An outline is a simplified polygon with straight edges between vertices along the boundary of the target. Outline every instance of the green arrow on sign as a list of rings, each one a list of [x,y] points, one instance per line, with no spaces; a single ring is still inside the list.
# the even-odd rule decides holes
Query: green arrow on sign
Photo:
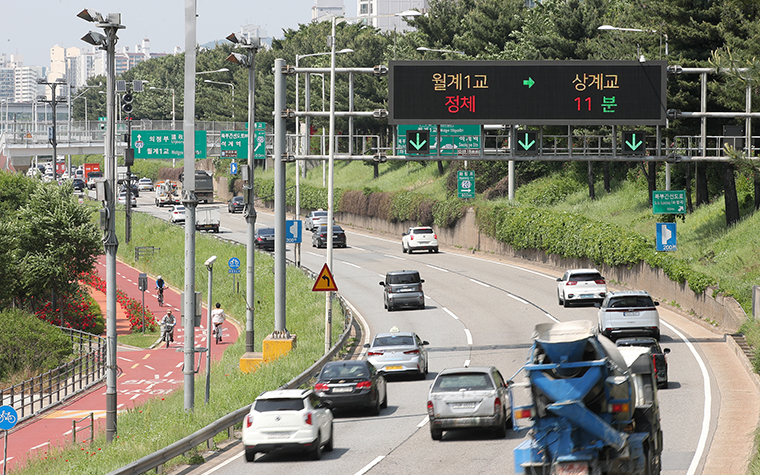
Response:
[[[416,142],[413,141],[409,143],[417,150],[419,150],[423,147],[424,147],[427,142],[426,140],[422,140],[420,143],[420,135],[418,132],[416,135]]]
[[[528,142],[529,138],[529,135],[526,131],[525,136],[525,142],[518,140],[518,144],[523,147],[524,150],[528,150],[535,144],[535,140]]]
[[[644,141],[640,141],[636,142],[636,133],[632,134],[632,139],[633,143],[626,141],[626,145],[632,150],[635,150],[639,148],[639,147],[643,142]]]
[[[531,77],[527,78],[529,79],[523,80],[523,85],[525,85],[529,87],[527,88],[532,88],[532,87],[535,83],[535,82]]]

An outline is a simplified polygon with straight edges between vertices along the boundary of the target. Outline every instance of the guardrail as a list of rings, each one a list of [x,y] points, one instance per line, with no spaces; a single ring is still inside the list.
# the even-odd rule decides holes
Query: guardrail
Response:
[[[74,329],[61,329],[68,332],[75,352],[78,357],[63,365],[40,375],[0,391],[0,400],[2,404],[11,406],[19,413],[19,422],[26,420],[92,387],[105,379],[106,375],[106,342],[104,338]]]
[[[250,411],[251,403],[244,407],[226,415],[205,427],[157,452],[146,456],[132,463],[111,472],[107,475],[139,475],[154,469],[159,473],[163,473],[162,466],[171,460],[205,443],[209,444],[217,434],[227,431],[230,438],[235,425],[242,423],[245,417]],[[306,383],[321,370],[322,366],[333,358],[347,342],[354,319],[353,312],[342,297],[338,296],[339,302],[344,312],[344,330],[340,338],[333,347],[310,367],[287,383],[278,389],[289,389],[296,388]]]

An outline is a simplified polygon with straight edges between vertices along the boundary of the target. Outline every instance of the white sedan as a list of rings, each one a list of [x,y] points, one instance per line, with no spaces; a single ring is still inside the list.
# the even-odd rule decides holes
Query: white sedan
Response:
[[[562,278],[557,278],[558,286],[557,284],[558,304],[568,308],[571,303],[592,302],[599,302],[603,301],[607,293],[606,281],[597,269],[574,269],[566,271]]]
[[[437,239],[437,235],[431,227],[411,227],[408,231],[402,235],[402,252],[411,254],[414,251],[418,251],[439,252],[439,248]]]
[[[308,452],[314,460],[321,459],[322,450],[332,451],[334,443],[332,411],[328,408],[329,403],[321,401],[311,389],[270,390],[261,394],[254,402],[249,413],[243,422],[242,435],[245,457],[248,462],[254,462],[257,452],[287,451]]]
[[[141,191],[154,191],[154,186],[152,180],[148,178],[144,177],[145,178],[141,178],[138,182],[138,190]]]
[[[185,223],[185,207],[182,205],[173,206],[170,212],[171,215],[170,218],[171,223]]]

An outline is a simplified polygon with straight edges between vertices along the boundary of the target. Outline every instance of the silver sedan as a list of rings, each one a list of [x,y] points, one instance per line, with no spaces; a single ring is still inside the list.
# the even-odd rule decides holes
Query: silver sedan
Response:
[[[414,332],[403,332],[394,331],[387,333],[380,333],[376,335],[371,344],[364,344],[368,348],[367,359],[379,372],[387,375],[392,374],[415,374],[421,379],[425,379],[428,371],[428,351],[425,347],[430,343],[420,339]]]

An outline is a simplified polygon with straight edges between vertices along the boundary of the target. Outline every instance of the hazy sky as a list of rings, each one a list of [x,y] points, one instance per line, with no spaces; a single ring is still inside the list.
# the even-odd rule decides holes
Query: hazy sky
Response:
[[[176,45],[184,51],[185,39],[184,14],[186,0],[28,0],[1,0],[0,5],[0,54],[22,54],[25,65],[49,66],[49,49],[55,45],[66,47],[89,47],[80,39],[90,30],[102,32],[94,25],[75,16],[85,8],[92,8],[103,14],[114,12],[121,13],[124,30],[119,31],[117,48],[128,46],[131,52],[145,38],[150,39],[152,53],[171,53]],[[311,22],[311,8],[316,1],[312,0],[197,0],[197,43],[202,44],[215,40],[223,40],[230,33],[240,30],[241,26],[249,24],[260,26],[269,37],[282,38],[284,29],[298,29],[299,25]],[[356,0],[344,0],[347,17],[356,16]]]

